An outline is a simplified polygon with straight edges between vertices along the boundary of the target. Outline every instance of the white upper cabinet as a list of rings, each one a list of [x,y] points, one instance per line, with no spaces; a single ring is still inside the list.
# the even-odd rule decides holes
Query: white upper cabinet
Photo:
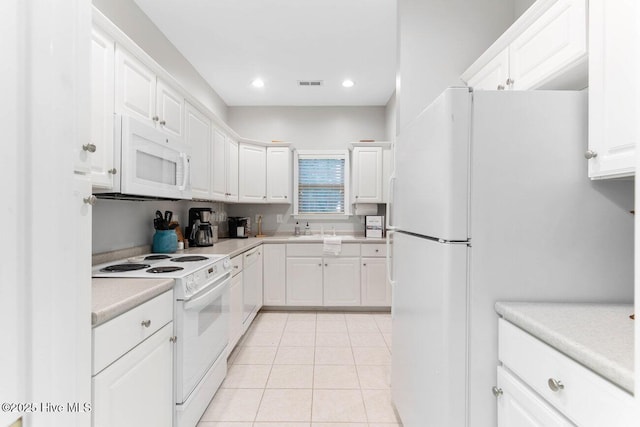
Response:
[[[199,199],[209,200],[213,198],[212,189],[212,160],[211,123],[208,117],[187,102],[185,106],[185,142],[191,146],[191,176],[192,198]]]
[[[382,172],[383,159],[381,147],[355,147],[352,153],[353,195],[354,203],[382,203],[382,183],[383,179]]]
[[[80,152],[80,161],[87,166],[75,169],[86,172],[90,171],[92,184],[95,187],[110,189],[113,185],[114,174],[118,171],[114,170],[114,53],[115,41],[97,29],[93,29],[91,42],[91,138],[87,145],[82,146]]]
[[[638,94],[638,66],[633,59],[633,52],[637,50],[635,31],[638,25],[634,14],[635,0],[589,0],[589,50],[589,148],[585,156],[588,160],[590,178],[600,178],[629,176],[635,174],[635,147],[639,136],[636,124],[638,120],[638,109],[636,101]]]
[[[476,61],[462,74],[461,79],[476,90],[490,90],[571,89],[583,89],[587,84],[587,13],[586,0],[546,0],[536,2]]]
[[[267,203],[291,203],[292,179],[292,155],[289,147],[267,147]]]
[[[133,116],[143,120],[149,120],[151,124],[159,127],[168,133],[179,137],[183,137],[184,103],[184,97],[156,75],[153,71],[117,45],[115,59],[116,63],[115,104],[116,112]]]
[[[239,202],[262,203],[266,202],[266,147],[252,145],[250,144],[241,143],[239,146]]]
[[[509,49],[505,48],[476,73],[468,79],[467,84],[477,90],[502,90],[506,89],[506,83],[509,77]]]
[[[183,135],[183,131],[184,127],[183,122],[183,116],[185,105],[184,97],[178,92],[168,85],[161,79],[157,77],[156,114],[159,119],[158,124],[164,131],[179,137]]]
[[[238,201],[238,143],[227,136],[220,130],[214,127],[213,131],[212,150],[212,190],[211,195],[213,200],[233,202]]]

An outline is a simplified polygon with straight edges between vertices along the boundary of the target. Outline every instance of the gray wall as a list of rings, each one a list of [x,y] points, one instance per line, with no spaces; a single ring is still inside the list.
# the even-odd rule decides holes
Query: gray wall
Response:
[[[514,0],[514,18],[517,18],[524,13],[534,2],[535,4],[535,0]]]
[[[459,77],[504,31],[514,20],[514,0],[436,0],[431,1],[417,0],[398,0],[399,14],[399,78],[396,92],[398,105],[398,131],[401,132],[403,127],[438,96],[446,87],[463,85]],[[526,0],[515,0],[520,3]]]
[[[385,124],[385,107],[379,106],[370,107],[228,107],[228,124],[242,137],[266,141],[277,140],[292,142],[297,149],[343,149],[347,147],[347,143],[364,139],[384,140],[386,135]]]
[[[227,105],[195,69],[132,0],[93,0],[93,5],[99,10],[126,34],[169,73],[195,98],[202,103],[221,119],[226,122],[227,118]]]

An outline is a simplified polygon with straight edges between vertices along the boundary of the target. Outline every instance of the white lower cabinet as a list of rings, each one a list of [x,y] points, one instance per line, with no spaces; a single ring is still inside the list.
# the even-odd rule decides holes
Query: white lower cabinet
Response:
[[[244,333],[243,326],[244,301],[243,280],[243,255],[238,255],[231,259],[232,265],[232,278],[230,290],[230,305],[229,328],[229,339],[228,352],[230,353],[236,345]]]
[[[323,261],[322,257],[288,257],[286,264],[286,280],[287,284],[286,299],[286,304],[294,306],[323,306]]]
[[[391,288],[387,278],[387,273],[386,258],[379,258],[363,257],[361,260],[361,302],[362,306],[391,306]]]
[[[499,323],[499,359],[503,366],[498,369],[498,382],[493,391],[498,400],[498,427],[538,426],[623,427],[637,425],[633,396],[589,369],[511,323],[500,318]]]
[[[503,368],[498,366],[497,375],[497,387],[496,392],[499,396],[497,407],[498,419],[497,427],[571,427],[575,425],[554,409],[534,392]]]
[[[248,251],[243,254],[243,334],[247,330],[251,323],[262,306],[263,278],[263,268],[262,245]]]
[[[269,306],[282,306],[286,305],[286,245],[282,244],[263,244],[263,304]]]
[[[131,427],[145,425],[172,427],[174,402],[173,397],[173,349],[174,345],[172,316],[173,310],[173,292],[169,291],[93,329],[93,335],[92,422],[93,427]]]
[[[337,257],[337,258],[324,258],[323,280],[324,306],[360,306],[360,277],[359,258],[354,258],[350,257],[346,258]]]

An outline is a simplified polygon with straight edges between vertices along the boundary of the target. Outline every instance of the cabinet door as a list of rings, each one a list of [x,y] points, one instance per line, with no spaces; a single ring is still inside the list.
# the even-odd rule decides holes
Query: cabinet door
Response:
[[[191,146],[191,175],[192,197],[195,199],[212,199],[212,176],[211,172],[212,162],[211,125],[209,119],[194,107],[186,102],[185,138],[185,142]]]
[[[292,179],[292,161],[291,150],[287,147],[267,147],[267,203],[291,203]]]
[[[171,322],[127,353],[111,365],[93,377],[93,404],[92,411],[94,427],[135,427],[145,425],[172,427],[173,407],[173,344],[169,341],[173,331],[173,323]]]
[[[507,80],[509,77],[509,49],[507,47],[489,62],[467,81],[467,85],[475,90],[492,90],[507,89]]]
[[[226,147],[227,151],[226,172],[227,190],[228,192],[227,201],[238,201],[239,189],[239,150],[238,143],[230,138],[227,137],[227,142]]]
[[[212,188],[211,195],[213,200],[223,201],[227,200],[228,191],[227,190],[227,143],[225,134],[218,129],[214,129],[212,139],[212,156],[211,160],[212,174]]]
[[[255,315],[262,305],[262,289],[263,285],[262,281],[263,277],[262,268],[262,246],[246,252],[243,256],[243,262],[244,266],[243,273],[243,299],[244,303],[243,322],[243,332],[247,330]]]
[[[353,151],[353,164],[354,203],[378,203],[382,201],[382,147],[356,147]]]
[[[246,144],[240,144],[239,149],[239,201],[251,203],[264,203],[266,200],[266,147],[257,146]]]
[[[589,160],[589,177],[615,177],[633,175],[635,171],[635,146],[639,135],[637,126],[638,108],[636,102],[638,95],[638,66],[631,58],[636,47],[634,33],[637,22],[633,12],[635,0],[608,1],[602,0],[590,0],[589,8],[589,149],[598,155]]]
[[[323,306],[323,260],[319,257],[301,257],[299,258],[287,258],[286,273],[286,301],[287,305],[298,306]]]
[[[243,333],[243,312],[244,308],[243,297],[243,273],[241,272],[232,277],[230,292],[230,306],[229,329],[229,342],[228,353],[230,353],[236,345]]]
[[[498,375],[497,388],[503,392],[497,398],[498,427],[571,427],[575,425],[568,420],[550,406],[537,394],[501,367],[498,367]]]
[[[586,6],[584,0],[559,0],[551,7],[526,30],[512,42],[509,48],[509,74],[513,81],[512,88],[516,90],[536,89],[542,86],[549,80],[561,72],[565,72],[579,63],[585,63],[587,55]]]
[[[363,306],[391,306],[391,288],[387,278],[386,258],[373,258],[365,257],[361,259],[361,300]]]
[[[267,306],[284,306],[286,303],[286,245],[282,244],[263,244],[263,270],[264,274],[263,281],[263,304]]]
[[[158,77],[157,82],[156,100],[157,98],[156,114],[160,128],[172,135],[183,137],[184,122],[184,98],[181,94]]]
[[[149,120],[151,124],[155,114],[156,75],[153,72],[127,52],[118,46],[116,46],[115,60],[116,64],[115,89],[115,109],[117,113],[130,115],[143,120]]]
[[[85,157],[90,165],[92,183],[94,187],[109,189],[113,188],[113,172],[114,156],[114,58],[115,47],[114,41],[94,28],[92,32],[91,65],[91,136],[90,143],[95,145],[95,152],[82,150],[81,155]]]
[[[360,306],[360,273],[359,258],[324,258],[324,306]]]

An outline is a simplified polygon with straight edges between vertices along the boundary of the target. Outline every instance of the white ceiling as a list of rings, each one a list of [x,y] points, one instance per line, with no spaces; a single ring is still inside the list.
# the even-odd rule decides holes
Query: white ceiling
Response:
[[[385,105],[395,89],[396,55],[396,0],[134,0],[138,5],[197,70],[229,106],[285,105],[292,106],[364,105]],[[298,87],[297,80],[323,80],[322,87]],[[259,90],[250,85],[255,77],[263,78],[265,86]],[[343,88],[341,84],[346,77],[355,81],[355,86],[349,89]]]

